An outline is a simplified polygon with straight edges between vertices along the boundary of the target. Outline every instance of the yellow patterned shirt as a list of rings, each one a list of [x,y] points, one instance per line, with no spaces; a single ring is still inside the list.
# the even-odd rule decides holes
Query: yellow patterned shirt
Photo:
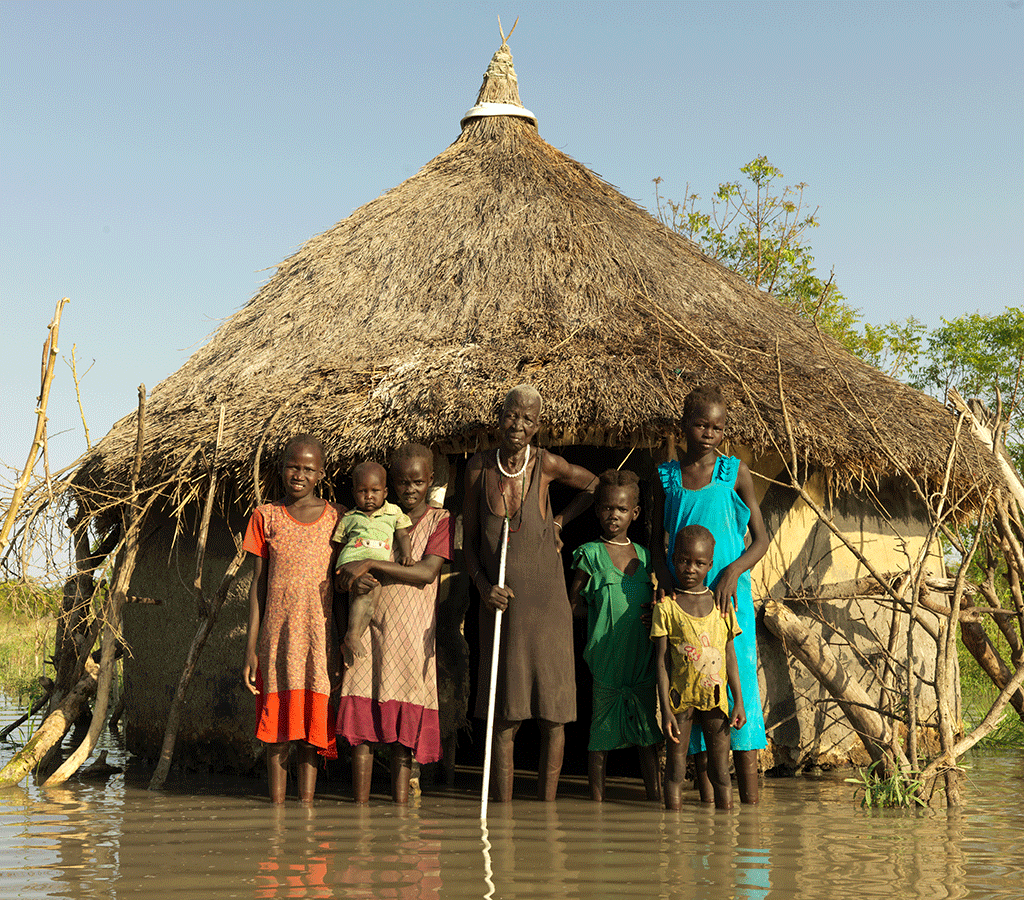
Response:
[[[716,607],[708,616],[695,617],[688,614],[672,599],[667,597],[655,606],[650,634],[652,639],[664,636],[668,639],[670,669],[670,696],[673,712],[691,708],[706,710],[719,708],[729,715],[729,701],[727,693],[726,648],[728,640],[742,633],[731,604],[724,618]]]

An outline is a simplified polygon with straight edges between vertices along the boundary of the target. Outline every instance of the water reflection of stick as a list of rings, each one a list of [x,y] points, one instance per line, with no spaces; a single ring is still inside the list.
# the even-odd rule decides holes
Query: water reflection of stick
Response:
[[[502,610],[498,609],[495,612],[488,706],[486,725],[485,752],[481,801],[481,819],[486,819],[487,812],[493,743],[493,727],[502,619]],[[498,579],[498,588],[505,588],[505,576],[506,560],[509,532],[509,520],[507,515],[503,521]]]
[[[491,856],[491,845],[489,841],[486,821],[482,821],[481,825],[482,831],[482,839],[484,863],[484,879],[488,889],[484,896],[484,900],[491,900],[495,893],[496,888],[493,878],[493,870]]]

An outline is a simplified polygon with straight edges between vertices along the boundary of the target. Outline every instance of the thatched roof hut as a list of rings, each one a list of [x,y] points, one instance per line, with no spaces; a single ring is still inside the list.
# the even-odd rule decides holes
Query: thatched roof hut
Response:
[[[867,366],[777,302],[714,261],[583,166],[545,142],[520,100],[511,54],[504,43],[491,60],[478,97],[455,142],[413,176],[304,245],[181,369],[156,386],[148,400],[140,492],[161,492],[132,580],[132,593],[164,602],[126,613],[125,636],[135,655],[126,668],[130,748],[145,753],[157,748],[197,610],[190,577],[198,562],[215,585],[236,552],[228,534],[241,528],[261,482],[272,478],[280,444],[296,431],[312,432],[324,440],[333,479],[359,457],[385,458],[401,441],[418,440],[452,456],[490,444],[500,403],[510,386],[530,380],[545,398],[541,444],[586,447],[607,464],[608,450],[661,447],[677,432],[684,394],[700,381],[717,380],[729,401],[730,438],[770,485],[760,501],[774,544],[755,578],[762,598],[864,574],[830,532],[798,506],[780,461],[794,452],[820,492],[838,498],[830,525],[856,535],[881,572],[912,540],[926,541],[920,497],[906,488],[906,475],[931,483],[942,481],[953,436],[953,418],[939,403]],[[182,731],[191,756],[238,768],[253,764],[251,701],[237,679],[246,627],[246,586],[240,581],[229,598],[194,683]],[[804,759],[845,761],[857,739],[820,712],[830,700],[807,673],[795,673],[781,644],[761,651],[775,764],[800,765]],[[98,509],[127,496],[137,431],[134,413],[118,422],[73,476],[84,506]],[[205,493],[222,410],[225,422],[216,464],[223,501],[204,554],[180,514]],[[468,689],[462,625],[468,586],[439,618],[451,639],[452,733],[461,719]],[[823,612],[822,634],[854,635],[889,629],[884,608],[850,602]],[[968,437],[958,448],[951,483],[962,501],[993,469],[983,448]],[[847,489],[869,482],[864,498]],[[438,638],[439,669],[447,646]]]
[[[382,457],[402,440],[418,440],[454,452],[486,445],[500,399],[512,384],[531,380],[546,398],[544,443],[629,447],[657,443],[676,427],[682,398],[695,383],[711,378],[723,384],[730,404],[731,436],[757,452],[788,447],[780,387],[799,456],[839,484],[898,470],[929,478],[943,472],[952,432],[950,416],[939,403],[860,362],[810,324],[711,259],[581,164],[542,140],[532,115],[522,108],[511,53],[503,43],[486,71],[477,101],[455,142],[413,176],[310,241],[280,265],[267,285],[176,372],[155,387],[148,402],[146,442],[141,484],[185,491],[204,480],[222,405],[227,409],[218,466],[232,477],[242,507],[252,501],[252,454],[274,412],[263,453],[269,463],[284,436],[306,429],[322,437],[336,468],[366,456]],[[134,454],[135,426],[133,414],[119,421],[80,468],[75,481],[116,494],[126,483]],[[954,475],[962,487],[988,463],[972,459]],[[523,110],[521,115],[492,115],[479,104],[505,104]]]

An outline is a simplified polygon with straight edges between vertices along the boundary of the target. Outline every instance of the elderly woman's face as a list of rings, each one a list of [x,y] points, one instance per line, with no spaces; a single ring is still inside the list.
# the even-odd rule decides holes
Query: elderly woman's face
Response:
[[[516,453],[531,443],[539,428],[540,421],[540,414],[539,403],[528,403],[518,399],[513,399],[502,411],[500,422],[500,441],[503,448],[510,454]]]

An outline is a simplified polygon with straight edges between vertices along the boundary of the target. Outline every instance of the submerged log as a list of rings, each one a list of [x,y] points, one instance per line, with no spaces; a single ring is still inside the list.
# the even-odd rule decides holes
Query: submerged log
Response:
[[[863,743],[873,762],[880,762],[883,767],[890,770],[893,762],[885,721],[875,709],[876,703],[857,681],[847,676],[829,646],[806,627],[797,615],[776,600],[768,600],[765,604],[764,622],[771,632],[781,640],[787,652],[804,665],[836,701]],[[903,771],[909,771],[910,766],[901,751],[896,761]]]
[[[85,661],[85,673],[73,690],[66,695],[60,705],[50,714],[21,751],[0,772],[0,787],[7,787],[18,783],[41,762],[46,754],[61,741],[77,719],[89,698],[95,694],[99,675],[99,665],[90,658]]]

